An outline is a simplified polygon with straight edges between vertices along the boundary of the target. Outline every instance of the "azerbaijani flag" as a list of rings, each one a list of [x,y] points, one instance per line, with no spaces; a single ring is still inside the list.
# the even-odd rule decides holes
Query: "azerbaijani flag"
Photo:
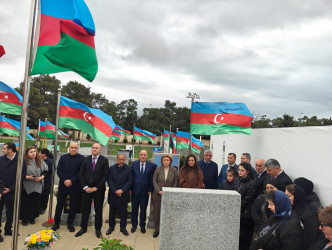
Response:
[[[0,112],[5,113],[17,115],[21,115],[22,111],[22,102],[23,98],[22,97],[15,89],[0,81]]]
[[[137,140],[146,140],[151,142],[152,144],[153,142],[156,137],[156,135],[155,134],[145,130],[140,129],[136,127],[134,129],[134,139]]]
[[[176,134],[174,133],[173,132],[170,138],[170,148],[172,153],[175,154],[176,152]]]
[[[4,47],[1,45],[0,46],[0,57],[2,57],[5,53]]]
[[[166,130],[164,130],[163,135],[163,139],[165,140],[169,140],[169,138],[170,132]]]
[[[47,121],[46,130],[46,137],[52,139],[56,138],[55,137],[55,124],[54,126],[51,122]],[[39,130],[39,136],[45,136],[45,123],[44,121],[40,121],[39,123],[39,127],[38,132]],[[58,135],[61,135],[64,139],[68,139],[69,137],[70,136],[59,129],[58,130]]]
[[[181,131],[177,131],[176,136],[176,149],[182,149],[189,148],[190,138],[190,133]]]
[[[0,115],[0,133],[2,134],[6,134],[11,135],[20,136],[20,131],[21,123],[18,121],[4,117],[5,116]],[[26,132],[26,136],[31,140],[35,140],[34,139],[31,135]],[[30,130],[29,129],[27,126],[26,131]]]
[[[127,130],[123,129],[122,130],[122,134],[129,135],[131,135],[131,132]]]
[[[115,124],[111,116],[98,109],[90,108],[83,104],[72,100],[68,98],[61,96],[60,104],[59,121],[59,127],[63,127],[77,129],[89,134],[93,138],[97,141],[103,145],[107,145],[108,141],[112,134]]]
[[[211,135],[227,134],[240,133],[251,135],[251,122],[254,118],[250,111],[244,103],[237,103],[215,102],[193,102],[191,110],[191,119],[190,130],[192,134]]]
[[[74,71],[92,83],[97,73],[98,65],[96,56],[94,40],[95,28],[91,13],[83,0],[41,0],[40,28],[39,35],[38,46],[31,75],[42,74],[49,74],[68,71]]]
[[[120,138],[122,134],[122,127],[121,127],[117,125],[116,124],[114,128],[111,136],[110,139],[116,140],[120,140]]]
[[[203,147],[203,143],[198,139],[193,136],[192,137],[192,151],[196,152],[196,153],[200,154],[202,147]]]

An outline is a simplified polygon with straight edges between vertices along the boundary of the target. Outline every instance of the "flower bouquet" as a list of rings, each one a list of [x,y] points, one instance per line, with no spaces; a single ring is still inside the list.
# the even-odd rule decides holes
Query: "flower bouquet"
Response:
[[[58,233],[52,230],[42,230],[40,231],[39,231],[34,234],[28,236],[25,240],[25,245],[27,245],[27,248],[30,249],[38,249],[49,248],[53,246],[58,239],[60,239],[60,237]]]
[[[109,249],[110,250],[114,249],[119,250],[133,250],[133,247],[126,245],[128,244],[122,243],[122,239],[118,239],[114,238],[112,239],[108,236],[107,238],[103,236],[101,238],[102,243],[99,244],[98,247],[92,249],[95,250],[105,250]],[[87,248],[83,248],[82,250],[88,250]]]

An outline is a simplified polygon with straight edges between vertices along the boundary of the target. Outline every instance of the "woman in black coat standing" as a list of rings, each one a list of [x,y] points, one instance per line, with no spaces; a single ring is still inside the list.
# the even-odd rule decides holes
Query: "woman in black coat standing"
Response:
[[[39,212],[40,214],[44,214],[46,212],[47,206],[49,199],[50,192],[52,187],[51,188],[53,172],[52,170],[53,168],[53,154],[46,148],[42,148],[39,154],[40,156],[48,166],[48,172],[44,179],[44,183],[43,190],[41,194],[40,206],[40,210]]]
[[[317,217],[313,213],[306,203],[305,194],[304,190],[298,185],[291,184],[291,185],[286,186],[286,190],[285,193],[289,198],[291,202],[293,210],[303,224],[304,230],[302,245],[302,249],[309,249],[309,247],[314,241],[317,235],[318,231],[318,225],[319,225]]]
[[[238,191],[241,196],[241,206],[240,229],[240,233],[239,250],[246,250],[250,249],[251,240],[253,235],[254,229],[254,223],[251,217],[251,206],[254,201],[256,197],[256,191],[257,187],[255,181],[253,177],[251,164],[245,162],[240,164],[238,169],[239,175],[240,185]]]

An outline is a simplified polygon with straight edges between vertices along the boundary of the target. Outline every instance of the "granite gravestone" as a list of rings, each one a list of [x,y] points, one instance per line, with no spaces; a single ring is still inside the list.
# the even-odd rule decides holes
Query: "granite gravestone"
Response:
[[[160,236],[159,247],[161,250],[168,249],[238,249],[240,221],[241,196],[235,191],[213,190],[198,189],[176,188],[163,188],[161,211]]]

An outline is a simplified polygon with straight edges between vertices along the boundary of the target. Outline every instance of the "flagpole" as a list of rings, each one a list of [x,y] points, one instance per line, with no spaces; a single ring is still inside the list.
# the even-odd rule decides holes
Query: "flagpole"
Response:
[[[53,152],[54,156],[52,167],[52,178],[50,194],[49,209],[49,214],[48,219],[52,218],[53,199],[54,188],[55,176],[55,171],[56,167],[55,167],[57,160],[57,152],[58,134],[59,115],[60,103],[61,94],[61,90],[59,87],[57,91],[58,93],[56,116],[56,122],[55,133],[54,144],[54,148]],[[46,127],[45,129],[45,135],[46,133]]]
[[[178,127],[176,130],[176,136],[175,149],[175,153],[177,153],[177,144],[176,146],[177,142],[177,133],[179,129]]]
[[[25,145],[25,141],[27,122],[27,111],[29,99],[30,87],[30,82],[31,78],[30,74],[32,63],[32,58],[31,53],[33,46],[33,35],[35,31],[35,24],[37,4],[37,0],[31,0],[31,6],[28,35],[27,44],[26,62],[25,71],[23,93],[22,111],[21,122],[20,134],[19,145],[20,149],[18,152],[18,159],[16,179],[15,194],[14,206],[13,217],[13,226],[12,249],[17,250],[19,222],[19,213],[20,203],[21,185],[24,153]]]
[[[134,143],[135,129],[135,124],[133,124],[133,130],[132,145],[132,162],[134,159]]]
[[[46,137],[47,123],[47,118],[45,118],[45,129],[44,134],[45,146],[46,148],[46,141],[47,137]],[[43,146],[44,146],[44,145],[43,144]]]
[[[37,137],[37,147],[39,147],[39,145],[38,145],[40,141],[40,135],[39,137],[40,129],[40,121],[41,121],[39,118],[38,123]]]
[[[167,153],[170,153],[170,149],[171,137],[171,124],[169,127],[169,140]]]

